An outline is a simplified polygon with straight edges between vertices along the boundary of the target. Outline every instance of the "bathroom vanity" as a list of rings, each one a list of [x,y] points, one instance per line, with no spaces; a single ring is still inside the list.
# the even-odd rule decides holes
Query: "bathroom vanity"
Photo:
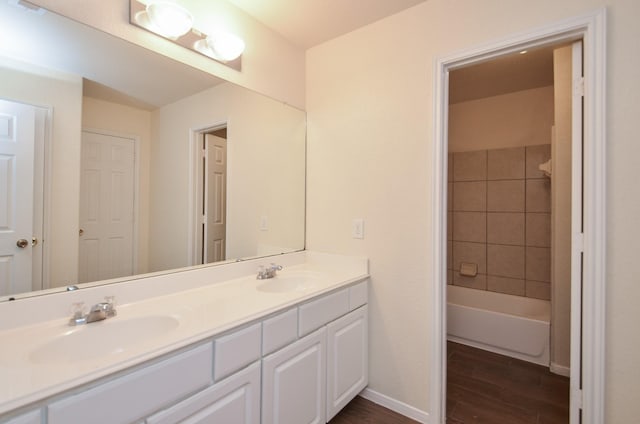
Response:
[[[284,267],[274,278],[256,280],[258,266],[267,264],[275,258],[265,258],[148,277],[124,284],[112,284],[0,303],[0,317],[3,348],[0,354],[0,423],[21,424],[114,423],[145,423],[149,424],[214,422],[218,423],[323,423],[328,421],[368,384],[367,260],[362,258],[352,258],[308,252],[279,255],[276,262]],[[90,304],[100,302],[104,296],[115,296],[117,316],[98,322],[76,326],[69,326],[69,306],[80,301]]]

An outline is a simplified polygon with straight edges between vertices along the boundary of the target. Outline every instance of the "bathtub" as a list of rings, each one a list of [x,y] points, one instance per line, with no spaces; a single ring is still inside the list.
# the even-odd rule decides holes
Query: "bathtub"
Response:
[[[447,332],[448,340],[501,354],[545,366],[549,366],[550,315],[550,302],[547,301],[447,285]]]

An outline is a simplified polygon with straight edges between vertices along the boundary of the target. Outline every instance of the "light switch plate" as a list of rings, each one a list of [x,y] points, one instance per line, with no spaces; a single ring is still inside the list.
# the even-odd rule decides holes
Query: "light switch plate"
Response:
[[[359,219],[353,219],[352,224],[352,237],[356,239],[364,239],[364,222],[362,218],[357,218]]]

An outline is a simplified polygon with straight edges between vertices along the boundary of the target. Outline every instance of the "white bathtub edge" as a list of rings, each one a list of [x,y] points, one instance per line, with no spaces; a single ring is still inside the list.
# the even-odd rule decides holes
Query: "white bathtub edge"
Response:
[[[568,367],[551,362],[550,367],[550,371],[555,374],[567,377],[570,377],[570,367]]]

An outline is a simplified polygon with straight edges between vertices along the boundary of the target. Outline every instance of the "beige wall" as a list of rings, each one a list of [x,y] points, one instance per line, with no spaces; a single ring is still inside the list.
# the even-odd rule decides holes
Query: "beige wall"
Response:
[[[104,130],[117,135],[139,137],[137,162],[139,167],[138,174],[138,189],[136,193],[136,199],[138,207],[138,241],[137,254],[138,260],[136,273],[144,273],[149,271],[148,265],[149,197],[149,162],[151,139],[151,112],[89,97],[83,97],[82,120],[82,129]]]
[[[117,36],[138,45],[154,50],[219,77],[302,108],[305,100],[304,84],[305,59],[303,50],[289,42],[280,35],[234,6],[218,2],[199,2],[195,0],[181,0],[181,3],[189,7],[197,18],[200,8],[204,7],[209,10],[217,8],[226,16],[225,20],[246,43],[246,50],[242,57],[242,68],[241,73],[235,70],[165,40],[146,31],[129,24],[129,0],[34,0],[32,2],[53,11]]]
[[[228,166],[227,199],[227,258],[256,256],[260,247],[276,246],[302,249],[304,245],[304,113],[287,105],[232,84],[223,84],[152,112],[151,187],[150,228],[158,228],[162,231],[150,231],[150,244],[149,261],[151,270],[174,268],[188,265],[189,199],[190,130],[204,129],[224,122],[228,122],[227,145]],[[260,218],[264,214],[268,219],[268,231],[259,231]]]
[[[78,260],[79,178],[81,110],[82,96],[82,80],[78,77],[57,73],[29,66],[19,71],[0,67],[0,97],[52,109],[50,162],[51,168],[49,220],[55,224],[49,226],[49,287],[57,287],[77,283]]]
[[[481,99],[458,103],[451,105],[449,109],[449,152],[460,152],[484,149],[494,149],[544,144],[550,143],[550,129],[553,124],[553,86],[549,86]]]
[[[372,279],[370,306],[371,388],[422,410],[429,410],[431,302],[431,276],[432,214],[433,97],[434,59],[604,6],[608,6],[607,57],[607,184],[608,196],[606,355],[606,423],[635,422],[640,411],[636,393],[640,390],[640,368],[637,361],[640,335],[632,326],[640,317],[636,303],[640,293],[634,268],[636,245],[640,232],[635,224],[640,213],[640,196],[633,196],[640,146],[636,141],[640,81],[636,77],[640,56],[631,54],[640,35],[636,20],[640,13],[640,3],[634,0],[509,1],[489,0],[432,0],[307,51],[307,95],[309,154],[308,177],[308,248],[350,254],[368,255]],[[365,219],[365,240],[355,240],[350,237],[350,221],[357,216]]]

